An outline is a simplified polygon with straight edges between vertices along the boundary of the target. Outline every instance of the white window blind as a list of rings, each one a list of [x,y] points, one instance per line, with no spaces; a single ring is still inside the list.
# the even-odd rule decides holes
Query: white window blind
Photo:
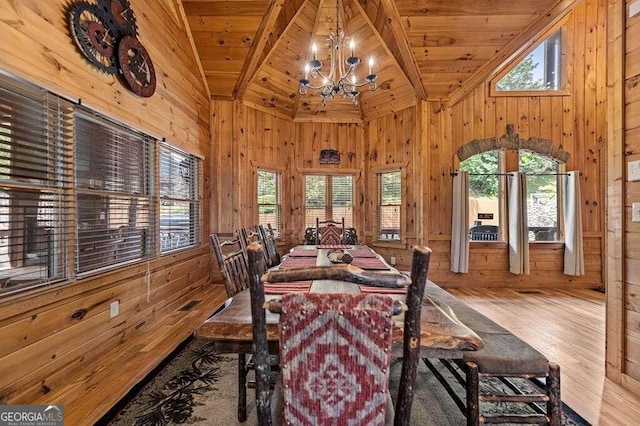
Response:
[[[76,161],[76,189],[77,251],[76,272],[82,273],[126,262],[148,258],[155,254],[155,226],[154,181],[155,141],[150,137],[119,125],[93,114],[83,112],[76,114],[75,127]]]
[[[281,227],[281,173],[273,171],[263,170],[257,170],[257,187],[258,219],[258,223],[265,226],[271,224],[276,237],[280,237]]]
[[[331,219],[339,222],[344,216],[346,227],[353,227],[353,176],[349,175],[305,175],[305,227],[316,227],[316,217],[321,221]]]
[[[401,216],[401,182],[402,180],[401,171],[397,171],[387,172],[378,174],[378,183],[377,187],[378,191],[378,216],[379,220],[378,227],[378,238],[382,240],[401,240],[400,230]]]
[[[160,249],[161,253],[200,244],[200,196],[199,191],[200,159],[163,142],[160,144],[159,163],[160,187]]]
[[[69,195],[72,179],[71,164],[72,148],[73,105],[45,91],[0,75],[0,294],[35,286],[66,278],[65,259],[72,233],[71,201]]]

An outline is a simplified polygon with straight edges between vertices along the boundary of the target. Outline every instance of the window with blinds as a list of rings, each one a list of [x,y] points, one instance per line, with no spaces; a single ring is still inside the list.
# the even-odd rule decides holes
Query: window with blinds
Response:
[[[76,181],[77,254],[76,272],[83,273],[126,262],[148,258],[155,254],[155,242],[156,216],[154,198],[154,186],[155,142],[153,138],[124,127],[88,112],[78,112],[75,117]]]
[[[306,227],[316,227],[316,217],[321,221],[329,219],[339,221],[344,217],[346,227],[353,227],[353,175],[305,175],[305,223]]]
[[[271,224],[276,237],[280,237],[281,227],[281,173],[273,171],[259,169],[257,172],[257,193],[258,215],[258,223],[265,226]]]
[[[160,252],[162,253],[200,244],[200,196],[199,192],[200,160],[196,157],[163,142],[160,146],[159,158],[160,226]]]
[[[378,210],[378,238],[381,240],[401,240],[401,209],[402,199],[401,201],[402,190],[401,183],[402,181],[401,170],[386,172],[377,174],[378,182],[377,188]]]
[[[65,263],[72,231],[71,201],[69,193],[72,183],[72,146],[73,105],[50,94],[45,91],[0,75],[0,294],[35,286],[66,278]]]

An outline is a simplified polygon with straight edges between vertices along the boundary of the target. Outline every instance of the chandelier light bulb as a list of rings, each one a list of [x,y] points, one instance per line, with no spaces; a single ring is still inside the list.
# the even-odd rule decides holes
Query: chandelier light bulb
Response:
[[[314,43],[312,46],[312,56],[314,61],[317,60],[317,45]]]
[[[369,75],[373,74],[372,73],[372,70],[374,62],[374,61],[373,57],[370,57],[369,62]]]

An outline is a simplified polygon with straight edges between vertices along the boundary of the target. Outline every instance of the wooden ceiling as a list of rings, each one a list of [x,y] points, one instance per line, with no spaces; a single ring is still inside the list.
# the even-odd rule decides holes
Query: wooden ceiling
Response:
[[[305,96],[298,94],[298,84],[310,55],[310,47],[315,42],[319,47],[318,57],[327,64],[329,57],[325,43],[330,32],[335,30],[336,0],[183,0],[182,4],[200,61],[213,99],[240,99],[246,104],[275,115],[298,121],[358,122],[412,106],[418,99],[454,101],[488,77],[496,68],[531,44],[531,40],[548,28],[567,12],[576,0],[340,0],[340,25],[356,43],[355,53],[363,60],[359,74],[364,74],[368,57],[375,57],[375,72],[378,76],[378,89],[372,92],[363,89],[357,106],[350,100],[339,97],[329,100],[323,107],[319,95],[311,91]]]

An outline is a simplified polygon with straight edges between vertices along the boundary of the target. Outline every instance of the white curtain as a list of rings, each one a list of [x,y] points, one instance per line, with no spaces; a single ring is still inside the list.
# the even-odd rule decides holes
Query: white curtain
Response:
[[[530,270],[529,265],[529,254],[527,213],[526,195],[527,197],[526,176],[518,172],[508,174],[508,211],[509,233],[509,269],[511,273],[518,274],[529,274]]]
[[[464,171],[458,171],[453,180],[452,228],[451,249],[451,271],[457,273],[468,273],[469,244],[469,218],[468,195],[468,172]]]
[[[584,275],[584,259],[583,236],[581,216],[581,201],[579,172],[572,171],[567,173],[564,180],[565,184],[565,206],[564,210],[565,238],[564,265],[564,274],[571,275]]]

